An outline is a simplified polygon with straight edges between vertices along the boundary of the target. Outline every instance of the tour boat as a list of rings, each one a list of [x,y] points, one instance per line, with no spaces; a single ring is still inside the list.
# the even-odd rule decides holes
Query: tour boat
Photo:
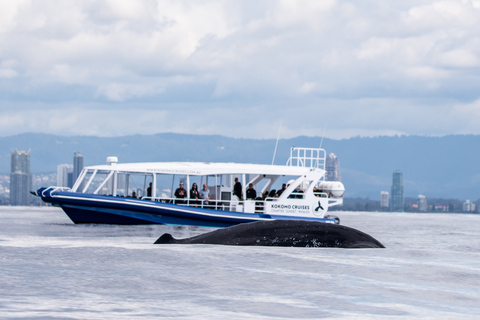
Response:
[[[89,166],[84,168],[72,188],[58,187],[39,188],[35,193],[45,202],[61,207],[71,220],[76,223],[121,224],[125,225],[146,224],[166,224],[217,227],[225,227],[241,223],[269,220],[295,220],[318,221],[328,223],[339,223],[338,217],[327,215],[329,207],[342,204],[345,187],[339,181],[325,181],[325,150],[318,148],[292,148],[286,165],[245,164],[233,163],[183,162],[119,163],[117,157],[107,157],[107,163],[103,165]],[[203,193],[205,199],[200,196],[190,197],[190,189],[195,182],[199,191],[208,190]],[[176,192],[180,185],[184,188]],[[235,189],[235,180],[239,183]]]

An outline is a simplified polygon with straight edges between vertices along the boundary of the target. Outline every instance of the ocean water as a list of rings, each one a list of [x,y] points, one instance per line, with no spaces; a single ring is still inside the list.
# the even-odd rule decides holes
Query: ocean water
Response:
[[[154,240],[167,231],[177,238],[193,236],[214,229],[176,226],[134,226],[74,225],[59,208],[15,207],[0,207],[0,319],[154,319],[158,318],[183,319],[405,319],[413,318],[432,319],[477,319],[480,315],[480,215],[337,212],[343,224],[366,232],[384,244],[386,249],[292,248],[272,247],[246,247],[203,245],[153,245]]]

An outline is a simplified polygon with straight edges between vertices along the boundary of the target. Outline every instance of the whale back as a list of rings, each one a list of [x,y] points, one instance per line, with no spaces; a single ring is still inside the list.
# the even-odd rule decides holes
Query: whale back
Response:
[[[204,234],[184,239],[175,239],[169,234],[162,235],[154,244],[214,244],[229,245],[252,246],[275,246],[298,247],[326,247],[349,248],[384,248],[383,244],[369,235],[353,228],[340,225],[323,223],[314,221],[288,220],[268,220],[241,224],[222,229],[218,229]]]

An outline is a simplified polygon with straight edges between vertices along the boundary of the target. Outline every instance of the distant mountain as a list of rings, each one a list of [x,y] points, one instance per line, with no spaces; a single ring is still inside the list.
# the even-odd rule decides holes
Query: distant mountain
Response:
[[[339,140],[323,139],[323,148],[329,153],[335,153],[340,161],[342,180],[346,187],[346,197],[368,197],[378,200],[380,191],[390,191],[392,180],[392,173],[397,169],[403,172],[405,195],[415,197],[420,193],[428,197],[465,199],[476,200],[480,198],[480,167],[478,163],[479,153],[476,148],[480,143],[480,135],[452,135],[443,137],[402,136],[398,137],[355,138]],[[117,156],[121,162],[174,161],[240,162],[259,163],[272,163],[276,140],[270,139],[237,139],[214,135],[192,135],[168,133],[151,135],[138,135],[108,138],[85,136],[66,137],[53,135],[29,133],[0,138],[0,173],[8,174],[10,170],[10,149],[31,150],[31,169],[33,173],[55,172],[58,164],[73,163],[73,153],[78,150],[84,157],[85,165],[103,164],[108,156]],[[321,141],[319,137],[301,137],[279,140],[275,164],[284,164],[288,158],[291,146],[318,147]]]

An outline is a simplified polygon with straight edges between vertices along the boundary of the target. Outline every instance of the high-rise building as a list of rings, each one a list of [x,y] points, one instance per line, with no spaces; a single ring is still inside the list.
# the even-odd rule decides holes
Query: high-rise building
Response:
[[[418,195],[418,210],[421,212],[426,212],[428,207],[427,204],[427,198],[423,195]]]
[[[403,177],[402,173],[398,170],[397,171],[393,173],[392,185],[391,190],[391,198],[390,211],[397,212],[403,212],[404,210],[404,196]]]
[[[70,189],[73,185],[72,181],[73,173],[73,165],[69,164],[61,164],[57,166],[57,186],[62,187],[70,187]]]
[[[326,171],[325,180],[328,181],[341,181],[340,168],[339,162],[337,157],[335,154],[331,153],[327,156],[326,160],[326,164],[325,167],[326,167]]]
[[[389,193],[386,191],[381,191],[380,194],[380,207],[383,208],[388,208],[389,206]]]
[[[471,202],[470,200],[466,200],[463,204],[463,211],[466,212],[474,212],[476,208],[476,207],[475,203]]]
[[[83,169],[84,165],[84,159],[80,152],[76,152],[74,153],[73,166],[73,175],[72,177],[73,183],[75,182]]]
[[[10,185],[10,205],[30,205],[31,196],[30,191],[32,191],[32,175],[30,172],[30,151],[26,152],[25,151],[11,150],[11,162]]]

